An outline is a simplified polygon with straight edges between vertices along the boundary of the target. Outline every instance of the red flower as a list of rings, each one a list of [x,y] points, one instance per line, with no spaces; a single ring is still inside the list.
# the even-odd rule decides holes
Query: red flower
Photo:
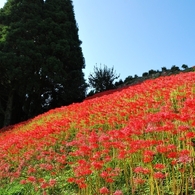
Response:
[[[118,155],[118,159],[124,159],[126,157],[127,153],[126,151],[122,150],[121,150]]]
[[[108,188],[107,187],[103,187],[99,190],[100,194],[108,194],[109,192]]]
[[[148,168],[140,167],[141,166],[137,167],[134,169],[135,174],[136,173],[149,174],[150,172],[150,170]]]
[[[167,158],[176,158],[177,156],[177,152],[170,152],[167,154]]]
[[[54,179],[50,179],[49,184],[50,186],[54,186],[56,184],[56,180]]]
[[[26,180],[22,180],[21,179],[20,184],[26,184],[28,182]]]
[[[145,183],[145,180],[141,178],[134,178],[133,180],[135,184],[141,184]]]
[[[100,162],[95,161],[93,162],[92,163],[93,167],[98,170],[99,168],[100,170],[103,166],[103,162],[99,161]]]
[[[143,161],[144,163],[148,163],[152,161],[153,160],[153,156],[146,156],[148,155],[144,156]]]
[[[156,153],[155,152],[150,150],[146,150],[144,153],[144,156],[152,156]]]
[[[50,186],[49,185],[48,183],[44,182],[45,183],[41,184],[41,188],[44,189]]]
[[[158,170],[161,170],[165,168],[165,165],[160,163],[158,163],[154,165],[154,168]]]
[[[172,160],[171,163],[171,165],[176,165],[177,163],[177,161],[176,160]]]
[[[38,181],[40,183],[42,183],[46,181],[42,178],[39,178]]]
[[[165,174],[161,172],[155,172],[153,176],[154,176],[155,179],[161,179],[165,178]]]
[[[179,163],[190,163],[192,159],[187,155],[182,155],[184,156],[180,156],[178,160]]]
[[[27,173],[30,174],[36,172],[36,169],[31,166],[28,168],[28,169]]]
[[[79,188],[83,189],[87,187],[87,184],[83,182],[79,182],[81,183],[78,183]]]
[[[108,183],[113,183],[115,181],[111,178],[107,178],[104,180]]]
[[[159,153],[166,153],[167,151],[167,147],[163,145],[158,145],[156,148]]]
[[[105,178],[109,177],[109,176],[108,172],[104,171],[99,175],[103,178]]]
[[[30,176],[26,179],[31,182],[35,182],[36,180],[37,179],[33,176]]]
[[[123,195],[123,192],[120,190],[116,190],[113,195]]]
[[[70,183],[75,182],[75,178],[69,178],[66,180]]]

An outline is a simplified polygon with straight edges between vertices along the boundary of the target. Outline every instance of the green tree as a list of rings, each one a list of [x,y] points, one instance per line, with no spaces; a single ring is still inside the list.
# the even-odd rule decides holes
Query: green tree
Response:
[[[124,83],[128,84],[129,83],[130,83],[135,79],[131,76],[129,76],[125,78]]]
[[[180,71],[179,67],[175,65],[174,65],[171,67],[171,71],[175,72]]]
[[[84,75],[82,71],[85,67],[84,59],[80,45],[81,45],[78,35],[78,29],[75,18],[72,2],[71,0],[21,0],[9,0],[0,11],[0,100],[0,110],[1,118],[4,118],[4,125],[25,120],[50,109],[75,102],[82,101],[85,97],[86,89],[87,85],[84,79]]]
[[[18,1],[13,1],[9,0],[5,5],[3,9],[0,10],[0,26],[1,30],[0,39],[0,51],[1,87],[1,91],[5,91],[1,95],[2,108],[3,112],[4,124],[5,126],[10,124],[12,115],[15,108],[15,104],[13,108],[13,103],[16,96],[20,96],[19,100],[24,100],[27,89],[34,91],[31,88],[34,82],[34,75],[37,74],[34,66],[38,65],[41,59],[39,55],[36,51],[37,47],[36,49],[34,42],[34,36],[37,36],[33,31],[32,25],[37,23],[40,19],[38,13],[41,12],[41,6],[38,5],[39,1],[32,3],[25,1],[22,3]],[[32,8],[31,12],[30,6]],[[17,101],[17,106],[19,103]]]
[[[161,67],[161,71],[164,72],[168,71],[167,70],[167,68],[165,67]]]
[[[151,75],[156,73],[156,71],[152,69],[150,70],[149,70],[148,74]]]
[[[147,77],[148,75],[147,71],[146,73],[145,71],[142,75],[143,77]]]
[[[116,81],[114,85],[116,86],[114,87],[119,87],[123,85],[123,83],[124,83],[122,79],[118,80],[120,81]]]
[[[94,71],[92,74],[91,72],[88,79],[89,83],[89,87],[90,86],[95,89],[95,93],[100,92],[111,89],[115,88],[114,87],[114,80],[119,78],[119,74],[118,76],[114,70],[114,67],[110,68],[108,68],[105,64],[103,68],[100,66],[101,67],[94,66]]]
[[[138,75],[136,73],[134,76],[134,79],[137,79],[138,77]]]
[[[183,63],[182,67],[184,70],[188,68],[188,65],[184,64]]]

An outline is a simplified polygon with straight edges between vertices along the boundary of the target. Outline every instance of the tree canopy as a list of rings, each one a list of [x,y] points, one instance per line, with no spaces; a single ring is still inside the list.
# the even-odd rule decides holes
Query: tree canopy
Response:
[[[82,69],[86,68],[81,46],[81,42],[78,36],[78,27],[75,18],[72,2],[71,0],[18,0],[8,0],[4,7],[0,11],[0,117],[5,123],[0,125],[7,125],[27,119],[50,109],[75,102],[81,101],[84,99],[87,87]]]
[[[88,79],[89,83],[90,86],[95,89],[95,93],[100,92],[107,90],[112,89],[115,87],[114,82],[114,80],[119,78],[119,74],[118,76],[114,70],[114,67],[110,68],[109,68],[105,65],[102,67],[94,66],[94,72],[90,74]]]

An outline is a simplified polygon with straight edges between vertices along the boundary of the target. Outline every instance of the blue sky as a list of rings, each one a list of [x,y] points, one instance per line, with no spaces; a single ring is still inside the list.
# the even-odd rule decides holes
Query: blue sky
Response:
[[[105,65],[109,67],[113,67],[123,80],[128,76],[132,76],[136,75],[141,76],[143,72],[147,72],[152,69],[155,70],[161,70],[162,67],[170,68],[175,65],[181,68],[182,64],[186,64],[190,67],[195,65],[195,0],[73,0],[75,15],[79,30],[79,39],[83,42],[81,46],[85,59],[86,67],[84,71],[86,79],[93,70],[94,65],[100,66],[100,64]],[[0,6],[1,8],[6,0],[0,0]]]

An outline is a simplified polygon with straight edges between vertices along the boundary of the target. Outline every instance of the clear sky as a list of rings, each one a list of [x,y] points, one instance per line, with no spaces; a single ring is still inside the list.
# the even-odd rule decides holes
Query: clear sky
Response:
[[[186,64],[190,67],[195,65],[195,0],[73,0],[75,15],[79,30],[79,39],[83,42],[81,46],[85,59],[86,67],[84,71],[86,79],[91,71],[92,73],[94,65],[106,64],[109,68],[113,67],[123,80],[128,76],[132,76],[136,75],[141,76],[143,72],[147,72],[152,69],[155,70],[161,70],[162,67],[170,68],[175,65],[181,68],[182,64]],[[0,7],[2,7],[6,0],[0,0]]]

